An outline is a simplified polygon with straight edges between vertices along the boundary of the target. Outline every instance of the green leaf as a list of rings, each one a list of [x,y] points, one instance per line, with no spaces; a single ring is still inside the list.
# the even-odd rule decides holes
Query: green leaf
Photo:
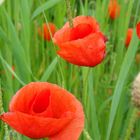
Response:
[[[10,40],[8,39],[6,34],[0,26],[0,38],[3,40],[5,41],[3,42],[10,43]]]
[[[32,20],[37,16],[42,13],[42,12],[51,8],[55,5],[61,1],[63,0],[50,0],[48,1],[39,7],[34,11],[32,16]]]
[[[12,69],[10,65],[5,61],[1,55],[0,53],[0,59],[1,61],[7,68],[14,76],[19,82],[20,84],[24,86],[25,84],[18,76]]]
[[[89,99],[88,99],[90,103],[91,110],[90,114],[92,119],[91,120],[92,124],[91,124],[93,136],[96,140],[101,140],[101,137],[99,128],[99,124],[97,123],[99,123],[97,115],[97,111],[95,101],[95,94],[92,92],[94,91],[93,86],[93,77],[92,70],[89,74],[88,85],[89,85],[88,89],[89,87]],[[88,116],[89,118],[89,115]]]
[[[9,33],[9,40],[5,43],[8,43],[8,45],[7,45],[11,50],[13,56],[14,56],[16,63],[18,65],[19,75],[20,73],[20,78],[26,83],[28,83],[30,80],[30,76],[31,72],[26,62],[27,62],[26,55],[24,50],[18,37],[18,35],[14,26],[10,17],[4,8],[2,9],[6,19],[8,27]],[[4,38],[4,42],[6,38],[6,34],[5,31],[1,28],[0,29],[0,37],[1,35],[3,40]]]
[[[120,102],[120,99],[124,85],[130,69],[131,68],[131,64],[132,64],[137,50],[139,41],[136,34],[136,31],[134,31],[134,35],[132,39],[131,43],[128,49],[122,64],[120,72],[118,78],[115,88],[112,101],[111,110],[110,109],[109,123],[107,133],[106,140],[109,140],[110,139],[111,131],[115,117],[117,112],[118,106]]]
[[[49,66],[50,67],[47,67],[42,77],[41,76],[41,81],[47,81],[51,74],[55,68],[58,61],[57,59],[59,58],[56,57]]]

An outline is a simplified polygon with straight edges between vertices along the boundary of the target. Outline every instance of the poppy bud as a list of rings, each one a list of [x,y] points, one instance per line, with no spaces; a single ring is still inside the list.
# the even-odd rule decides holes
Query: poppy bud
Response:
[[[46,23],[43,24],[42,28],[38,28],[38,34],[45,39],[44,40],[50,41],[51,40],[51,35],[52,35],[52,38],[55,32],[56,32],[56,26],[53,23],[48,23],[48,26],[47,25]],[[49,28],[48,27],[49,27]],[[51,33],[50,33],[51,32]]]
[[[140,72],[135,79],[133,83],[132,92],[132,101],[134,105],[135,106],[140,109]]]
[[[140,53],[137,53],[135,58],[136,62],[136,64],[140,64]]]
[[[125,46],[128,47],[132,38],[133,30],[134,29],[130,28],[127,30],[127,33],[125,42]]]
[[[118,0],[110,0],[108,8],[109,15],[112,20],[113,20],[119,16],[120,12],[120,6],[117,1]]]

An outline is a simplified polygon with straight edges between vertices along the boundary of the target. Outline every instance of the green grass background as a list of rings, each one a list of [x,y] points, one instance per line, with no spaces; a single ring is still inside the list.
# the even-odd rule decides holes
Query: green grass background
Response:
[[[46,81],[58,84],[72,93],[80,100],[83,105],[85,114],[85,128],[79,140],[124,140],[128,132],[130,121],[132,117],[134,108],[131,102],[131,91],[132,83],[140,68],[140,60],[136,64],[136,54],[138,54],[140,50],[139,46],[140,44],[136,34],[135,28],[136,24],[140,19],[140,0],[117,0],[121,6],[120,16],[116,19],[112,21],[108,15],[108,6],[109,0],[71,0],[72,15],[74,17],[78,15],[89,15],[95,17],[99,23],[102,31],[108,38],[106,56],[105,60],[99,65],[93,68],[79,67],[68,63],[56,55],[56,48],[52,42],[45,41],[38,36],[38,28],[45,22],[52,22],[56,25],[58,29],[62,27],[67,20],[65,1],[63,0],[6,0],[0,7],[0,96],[0,112],[7,111],[10,99],[16,92],[19,88],[32,81]],[[0,122],[0,140],[28,140],[30,139],[19,134],[2,122]],[[138,118],[130,135],[130,140],[140,140],[140,120]],[[134,28],[133,38],[127,50],[124,44],[127,30],[129,27]],[[11,70],[13,65],[15,67],[15,71]],[[14,80],[11,76],[14,75]]]

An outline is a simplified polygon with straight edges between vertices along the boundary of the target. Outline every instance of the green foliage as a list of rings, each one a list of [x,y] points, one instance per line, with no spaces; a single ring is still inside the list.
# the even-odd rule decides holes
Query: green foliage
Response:
[[[123,139],[127,134],[127,128],[130,122],[133,109],[131,102],[131,86],[135,76],[136,76],[140,69],[140,60],[136,60],[136,56],[140,51],[139,44],[140,44],[136,34],[135,27],[137,22],[140,18],[139,12],[140,10],[140,0],[117,0],[121,6],[121,11],[119,17],[114,20],[110,20],[108,13],[108,6],[109,0],[71,0],[72,12],[73,17],[80,15],[88,15],[93,16],[97,19],[102,30],[108,38],[106,58],[101,64],[93,68],[78,67],[68,63],[57,56],[56,52],[58,48],[51,42],[46,41],[38,35],[38,28],[41,27],[44,22],[53,22],[59,30],[67,20],[65,1],[63,0],[41,0],[37,1],[33,0],[6,0],[0,7],[0,99],[2,96],[2,101],[0,101],[0,111],[2,114],[2,109],[7,112],[10,99],[20,87],[32,81],[46,81],[55,83],[65,88],[75,95],[83,104],[85,115],[85,129],[79,140],[85,140],[89,139],[96,140],[116,140]],[[9,138],[9,132],[12,139],[27,140],[28,138],[19,134],[0,122],[0,139]],[[130,139],[136,140],[140,140],[140,121],[139,118],[134,126],[134,130],[131,132]],[[125,46],[126,31],[129,27],[133,28],[133,37],[127,50]],[[14,71],[12,68],[14,65]]]

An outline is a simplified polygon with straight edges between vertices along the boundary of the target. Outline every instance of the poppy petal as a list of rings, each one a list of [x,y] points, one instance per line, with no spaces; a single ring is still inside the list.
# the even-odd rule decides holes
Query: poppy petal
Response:
[[[48,118],[33,116],[20,112],[12,112],[8,113],[4,113],[1,117],[1,119],[12,127],[16,130],[22,134],[23,134],[31,138],[35,138],[50,137],[52,135],[54,135],[60,131],[68,125],[72,119],[73,118],[73,114],[71,113],[67,113],[64,118],[57,119],[53,118]]]
[[[91,35],[87,37],[86,38],[64,43],[59,46],[60,48],[60,50],[58,52],[59,55],[66,60],[74,64],[78,65],[82,65],[84,63],[85,66],[94,66],[98,64],[104,57],[101,57],[103,58],[98,60],[98,59],[99,58],[94,56],[99,54],[98,53],[104,54],[101,56],[104,56],[105,50],[105,45],[104,40],[100,34],[101,33],[99,33],[91,34]],[[102,51],[103,49],[103,53]]]
[[[132,28],[129,28],[127,32],[125,43],[125,46],[128,47],[132,38],[133,30]]]
[[[139,22],[136,27],[137,35],[140,40],[140,22]]]
[[[45,22],[42,26],[42,28],[39,27],[38,29],[38,33],[40,37],[44,38],[44,40],[50,41],[51,39],[51,34],[53,36],[56,31],[56,27],[55,24],[54,24],[50,22],[49,24],[48,22],[48,26]],[[48,29],[48,27],[49,27],[49,28]]]
[[[61,43],[69,41],[74,39],[75,40],[77,38],[81,38],[85,32],[90,32],[88,31],[92,30],[92,32],[96,32],[99,31],[99,26],[95,19],[89,16],[77,16],[77,17],[73,19],[74,28],[73,26],[73,28],[69,28],[69,22],[66,23],[61,30],[57,31],[54,35],[54,36],[53,40],[55,44],[61,44]],[[81,32],[82,30],[82,34]]]
[[[118,0],[110,0],[108,8],[109,15],[112,20],[119,16],[120,12],[120,6],[117,1]]]
[[[49,86],[50,85],[46,83],[44,84],[40,83],[42,82],[36,82],[36,84],[32,83],[29,84],[20,89],[13,97],[10,103],[10,111],[17,111],[17,110],[21,112],[27,113],[30,112],[31,107],[35,99],[38,94],[38,93],[43,92],[49,93],[48,92]]]
[[[78,140],[79,137],[84,127],[84,122],[83,124],[84,120],[84,116],[82,112],[84,112],[81,110],[83,110],[79,102],[76,102],[77,109],[75,114],[76,114],[74,118],[65,128],[66,129],[64,129],[55,135],[54,134],[51,138],[50,136],[50,140],[65,140],[67,137],[67,140]]]

